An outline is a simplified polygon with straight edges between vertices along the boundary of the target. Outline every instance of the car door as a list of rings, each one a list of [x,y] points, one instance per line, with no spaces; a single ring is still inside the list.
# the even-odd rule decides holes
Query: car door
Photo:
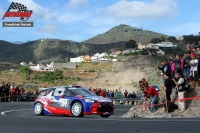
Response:
[[[64,90],[66,89],[62,88],[55,88],[55,90],[49,95],[51,96],[49,96],[52,102],[51,103],[49,106],[51,106],[57,109],[61,108],[60,107],[60,101],[59,101],[62,96],[64,95]]]
[[[71,105],[70,107],[71,103],[71,97],[74,95],[70,92],[72,91],[70,91],[66,88],[65,87],[64,94],[61,94],[63,95],[59,98],[60,108],[62,108],[67,110],[71,110],[70,109]]]

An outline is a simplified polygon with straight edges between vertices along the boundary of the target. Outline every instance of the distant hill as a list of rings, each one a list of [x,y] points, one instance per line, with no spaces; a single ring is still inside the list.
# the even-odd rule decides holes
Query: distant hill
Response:
[[[15,42],[11,42],[9,43],[16,44],[22,44],[26,42],[16,41]]]
[[[101,53],[107,51],[111,49],[116,49],[125,48],[125,42],[111,43],[107,45],[98,44],[98,45],[94,44],[94,45],[89,44],[85,44],[72,41],[53,39],[47,39],[43,40],[42,39],[33,41],[18,45],[14,44],[4,41],[0,41],[0,62],[5,62],[16,63],[25,62],[30,63],[28,62],[39,63],[49,63],[52,61],[61,62],[65,62],[69,61],[69,58],[75,57],[83,55],[92,55],[96,53]]]
[[[113,28],[102,34],[100,34],[94,37],[84,41],[82,42],[89,44],[106,44],[111,42],[111,43],[115,42],[124,41],[134,40],[138,43],[146,44],[149,43],[152,38],[160,38],[162,36],[166,38],[170,37],[169,36],[159,33],[153,32],[153,31],[138,29],[140,28],[135,28],[127,25],[121,24],[120,25]]]
[[[152,38],[159,38],[162,36],[166,38],[169,36],[161,34],[160,33],[156,33],[151,31],[143,30],[137,28],[129,27],[131,26],[121,24],[121,25],[115,27],[111,29],[105,33],[98,35],[81,43],[76,42],[71,40],[47,39],[41,39],[33,41],[29,41],[22,44],[18,45],[8,42],[1,40],[0,41],[0,62],[16,63],[25,62],[30,63],[28,62],[41,63],[49,63],[52,61],[61,62],[65,62],[69,61],[69,58],[75,57],[83,55],[92,55],[96,53],[100,53],[114,49],[120,50],[125,48],[125,43],[131,39],[135,40],[138,44],[140,42],[144,44],[149,43]]]

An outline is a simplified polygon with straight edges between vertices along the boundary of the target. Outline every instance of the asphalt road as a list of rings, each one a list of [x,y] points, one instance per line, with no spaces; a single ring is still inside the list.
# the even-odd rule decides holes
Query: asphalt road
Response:
[[[101,118],[97,115],[93,115],[85,116],[82,118],[71,117],[61,116],[38,116],[34,115],[32,108],[33,103],[27,102],[12,102],[6,103],[0,102],[0,113],[1,111],[0,120],[0,133],[59,133],[199,133],[200,128],[200,119],[173,119],[175,118],[169,119],[151,119],[137,118],[123,119],[118,117],[125,113],[131,108],[131,106],[117,105],[115,107],[115,114],[108,118]]]

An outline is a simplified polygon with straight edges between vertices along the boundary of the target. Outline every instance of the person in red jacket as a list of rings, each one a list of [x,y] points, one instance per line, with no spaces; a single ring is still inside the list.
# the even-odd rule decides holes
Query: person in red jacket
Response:
[[[105,95],[105,90],[101,90],[100,92],[100,96],[104,97]]]
[[[154,106],[158,98],[158,93],[155,89],[148,85],[148,82],[145,82],[144,87],[144,91],[145,97],[150,97],[150,101],[151,107],[150,108],[150,112],[154,112],[155,111],[155,107]]]

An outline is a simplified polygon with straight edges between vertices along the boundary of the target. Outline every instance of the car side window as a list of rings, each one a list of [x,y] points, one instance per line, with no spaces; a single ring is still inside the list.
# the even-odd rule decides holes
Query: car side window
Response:
[[[64,95],[64,89],[56,89],[54,92],[54,96],[60,96]]]
[[[73,95],[70,91],[66,89],[64,93],[64,95],[68,97],[73,96]]]

